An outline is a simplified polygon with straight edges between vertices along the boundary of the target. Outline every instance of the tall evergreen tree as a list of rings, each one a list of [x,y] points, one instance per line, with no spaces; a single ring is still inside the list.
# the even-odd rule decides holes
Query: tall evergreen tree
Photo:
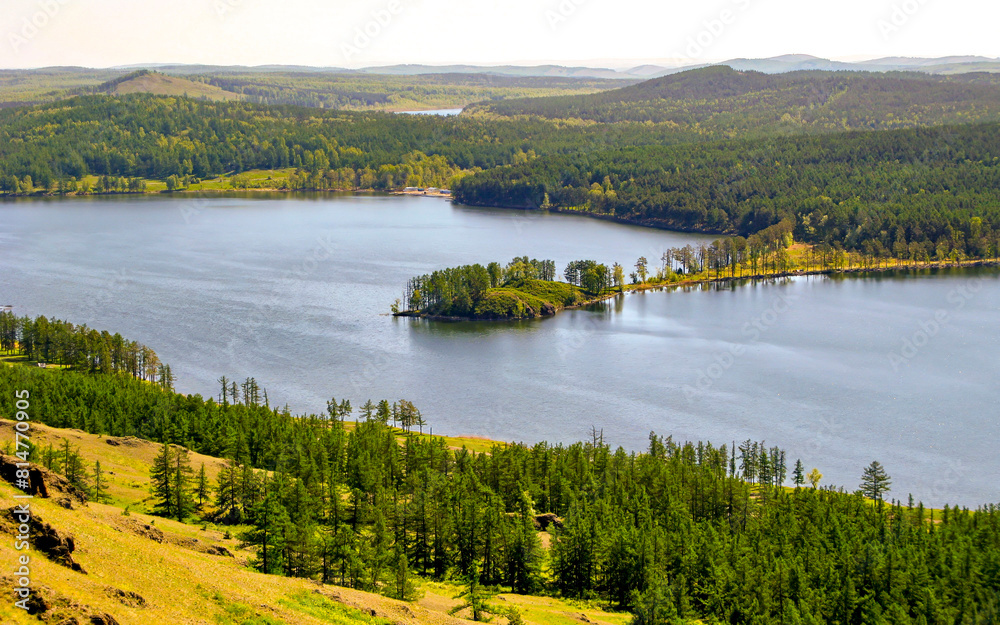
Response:
[[[877,461],[874,461],[864,469],[861,484],[861,490],[866,497],[882,502],[883,494],[890,491],[891,483],[891,479],[881,464]]]

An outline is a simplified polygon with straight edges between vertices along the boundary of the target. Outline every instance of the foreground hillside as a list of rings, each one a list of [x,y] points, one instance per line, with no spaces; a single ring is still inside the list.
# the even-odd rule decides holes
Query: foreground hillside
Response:
[[[15,624],[112,617],[102,623],[136,624],[163,623],[250,624],[259,625],[332,623],[378,625],[427,623],[444,625],[461,623],[466,612],[448,613],[463,602],[456,598],[462,588],[448,583],[422,583],[417,601],[401,602],[380,595],[304,580],[257,573],[250,566],[254,553],[243,548],[230,530],[212,523],[190,524],[148,515],[151,504],[149,472],[160,446],[140,439],[99,436],[76,430],[33,425],[34,441],[42,448],[50,444],[58,448],[67,441],[89,466],[99,460],[104,470],[111,503],[80,502],[59,489],[57,476],[50,479],[50,497],[31,500],[33,514],[63,537],[72,536],[75,548],[70,558],[84,570],[80,572],[36,552],[31,569],[36,593],[47,610],[29,616],[6,601],[0,603],[0,622]],[[552,598],[504,594],[494,601],[517,607],[525,623],[544,625],[572,625],[579,623],[622,625],[630,615],[607,612],[589,604],[567,602]],[[192,462],[205,464],[213,482],[225,460],[192,453]],[[12,541],[1,541],[0,561],[13,562],[17,556]],[[13,422],[0,419],[0,440],[13,440]],[[0,479],[0,498],[11,503],[17,489]],[[11,578],[0,574],[0,586],[5,594],[10,590]],[[5,515],[0,520],[5,534],[12,529]],[[14,461],[8,455],[0,463]]]

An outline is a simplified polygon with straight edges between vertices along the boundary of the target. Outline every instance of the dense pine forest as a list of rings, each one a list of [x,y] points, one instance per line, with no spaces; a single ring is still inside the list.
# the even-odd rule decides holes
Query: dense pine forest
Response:
[[[796,240],[915,260],[996,256],[1000,226],[1000,151],[994,138],[1000,129],[996,124],[986,124],[775,139],[766,141],[733,141],[667,147],[651,146],[537,160],[522,165],[491,170],[461,180],[455,190],[456,201],[474,205],[571,209],[657,226],[749,236],[789,218],[794,221]]]
[[[716,623],[991,623],[1000,618],[1000,513],[997,508],[925,510],[920,502],[872,501],[851,493],[816,486],[820,476],[814,471],[809,488],[800,462],[791,467],[781,449],[752,441],[721,445],[681,442],[653,434],[643,454],[608,447],[600,436],[576,445],[497,444],[486,454],[448,448],[442,440],[412,431],[424,419],[410,402],[366,402],[356,414],[348,401],[331,399],[324,414],[296,416],[262,403],[251,380],[240,386],[221,378],[219,399],[184,396],[126,375],[0,366],[0,394],[29,389],[39,421],[114,436],[138,436],[165,443],[151,473],[154,506],[160,514],[191,521],[208,519],[231,524],[257,555],[252,565],[267,573],[310,578],[411,599],[416,577],[462,580],[487,617],[489,595],[497,589],[595,599],[616,608],[633,611],[635,623],[679,623],[695,619]],[[216,484],[208,484],[190,465],[185,448],[229,459]],[[889,484],[877,465],[858,477],[868,495],[880,495]],[[546,549],[536,529],[546,523],[554,540]]]
[[[18,317],[8,312],[0,312],[0,349],[3,353],[23,356],[26,360],[47,365],[69,366],[79,371],[105,373],[119,373],[157,384],[168,389],[173,387],[174,378],[169,365],[162,363],[154,351],[150,348],[137,342],[125,339],[118,333],[112,334],[57,319]]]

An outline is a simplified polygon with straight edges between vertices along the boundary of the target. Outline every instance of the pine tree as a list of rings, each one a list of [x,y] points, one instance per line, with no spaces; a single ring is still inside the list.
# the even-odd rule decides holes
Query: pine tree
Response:
[[[377,409],[375,404],[369,399],[362,405],[361,409],[361,413],[364,417],[366,421],[371,421],[374,419]]]
[[[159,453],[154,459],[150,472],[152,483],[151,488],[154,499],[154,512],[163,516],[171,517],[175,516],[175,506],[176,497],[174,490],[174,480],[173,453],[168,443],[164,442]]]
[[[106,489],[106,484],[101,466],[100,461],[95,461],[94,470],[92,476],[92,488],[93,500],[98,503],[101,503],[108,499],[105,489]]]
[[[268,485],[265,485],[266,494],[261,502],[256,505],[253,511],[254,520],[253,527],[240,537],[243,544],[254,548],[256,552],[254,567],[265,574],[282,574],[284,570],[285,536],[290,522],[287,512],[281,502],[279,493]]]
[[[677,610],[668,589],[658,574],[654,574],[651,579],[645,586],[645,590],[633,590],[631,602],[633,607],[634,615],[630,625],[665,625],[683,622],[678,617]]]
[[[190,485],[192,470],[190,466],[189,453],[187,449],[178,449],[174,455],[173,472],[173,494],[174,498],[173,515],[177,520],[182,521],[194,511],[194,504]]]
[[[488,621],[489,606],[488,601],[493,595],[481,586],[479,569],[477,564],[473,562],[466,577],[465,589],[457,598],[464,599],[463,603],[451,609],[448,613],[453,615],[465,609],[470,609],[473,622]]]
[[[210,497],[210,487],[206,473],[205,464],[201,463],[197,478],[195,489],[196,509],[199,514],[203,512]]]
[[[797,460],[793,472],[793,481],[796,487],[796,488],[800,488],[805,482],[804,467],[801,460]]]
[[[244,517],[240,506],[238,472],[237,468],[231,460],[223,466],[217,477],[216,496],[215,506],[216,510],[215,517],[223,523],[236,524],[242,523]]]
[[[417,594],[417,589],[411,577],[409,563],[408,559],[401,543],[397,542],[394,548],[393,557],[395,564],[395,576],[391,596],[396,599],[407,601],[415,599]]]
[[[891,479],[881,464],[877,461],[873,461],[869,466],[864,469],[861,484],[861,490],[866,497],[881,502],[883,494],[890,491],[891,483]]]

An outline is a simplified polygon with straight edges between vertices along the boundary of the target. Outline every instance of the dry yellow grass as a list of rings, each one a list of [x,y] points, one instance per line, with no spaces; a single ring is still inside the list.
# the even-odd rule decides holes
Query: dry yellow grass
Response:
[[[454,620],[443,614],[371,594],[328,586],[306,580],[264,575],[246,568],[247,553],[239,550],[234,540],[224,540],[222,533],[140,514],[123,515],[119,507],[91,503],[69,511],[46,499],[31,500],[32,511],[61,532],[72,533],[77,547],[73,557],[88,573],[80,574],[32,553],[32,584],[47,587],[75,603],[112,615],[121,625],[162,623],[183,624],[212,624],[225,622],[234,606],[241,606],[250,616],[261,615],[283,623],[373,622],[372,616],[398,623],[448,623]],[[295,596],[321,593],[330,600],[348,607],[340,619],[318,618],[296,608]],[[4,623],[38,623],[6,600],[0,606],[0,620]],[[127,606],[107,594],[108,587],[136,593],[146,600],[146,607]],[[195,537],[201,545],[222,545],[234,552],[235,558],[198,552],[190,543]],[[0,541],[0,563],[13,563],[17,554],[12,539]],[[162,531],[166,539],[161,544],[133,530],[148,523]],[[6,502],[13,502],[14,489],[5,483],[0,484],[0,496]]]
[[[93,470],[94,462],[99,460],[107,483],[107,493],[113,503],[123,507],[127,505],[140,505],[149,498],[149,470],[153,460],[160,450],[160,444],[136,438],[119,438],[94,435],[79,430],[54,428],[36,423],[31,423],[31,439],[40,449],[52,444],[57,450],[67,439],[83,458],[88,472]],[[208,479],[214,485],[217,476],[225,462],[221,459],[192,452],[190,456],[191,464],[196,473],[204,462]],[[0,419],[0,441],[13,441],[13,421]],[[33,462],[39,462],[40,458],[34,457]]]

